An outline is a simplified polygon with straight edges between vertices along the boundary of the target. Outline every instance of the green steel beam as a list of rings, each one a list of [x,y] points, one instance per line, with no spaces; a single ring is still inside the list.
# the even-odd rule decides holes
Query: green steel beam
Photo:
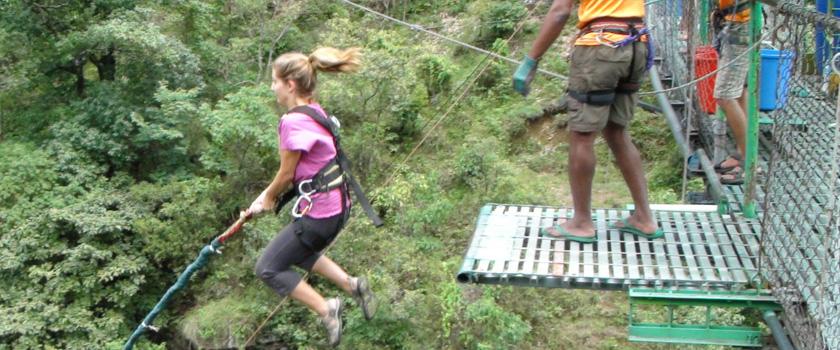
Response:
[[[746,347],[762,347],[761,332],[758,328],[750,327],[719,326],[663,324],[652,324],[644,323],[629,326],[628,331],[629,335],[628,339],[633,342],[649,342],[679,344],[735,346]]]
[[[632,288],[629,293],[631,304],[640,305],[685,306],[704,306],[723,307],[746,308],[753,308],[761,310],[781,310],[781,306],[777,303],[776,298],[765,291],[750,290],[744,291],[711,291],[689,290],[669,290],[636,288]]]
[[[759,122],[758,99],[758,78],[760,63],[760,47],[756,46],[750,54],[750,67],[748,75],[748,84],[746,154],[744,168],[744,173],[745,193],[743,205],[743,213],[746,218],[756,218],[757,216],[755,195],[757,183],[755,176],[757,166],[758,150]],[[760,40],[762,24],[762,16],[761,5],[758,1],[754,1],[750,16],[750,45],[753,45]]]
[[[630,341],[681,344],[737,346],[744,347],[761,347],[762,331],[756,327],[725,326],[712,324],[712,308],[752,308],[768,312],[782,309],[774,297],[765,290],[726,291],[674,290],[635,288],[629,290],[630,300],[630,311],[628,315],[628,332]],[[637,305],[653,305],[668,308],[668,323],[652,323],[636,322],[634,318]],[[678,307],[706,307],[706,319],[704,324],[683,324],[674,322],[673,310]]]

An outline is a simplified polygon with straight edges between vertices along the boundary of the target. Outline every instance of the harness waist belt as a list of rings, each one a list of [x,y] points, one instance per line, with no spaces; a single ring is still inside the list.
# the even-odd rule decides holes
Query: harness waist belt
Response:
[[[644,21],[640,18],[624,18],[602,17],[593,20],[581,29],[578,35],[581,36],[593,32],[604,32],[628,35],[634,34],[634,30],[637,32],[645,27]]]
[[[336,150],[336,156],[323,167],[312,178],[295,183],[294,188],[289,190],[278,197],[275,209],[277,212],[297,195],[307,196],[313,193],[325,193],[337,188],[342,189],[342,208],[347,209],[345,201],[350,191],[354,193],[358,202],[376,227],[381,226],[383,222],[374,211],[362,188],[350,173],[350,163],[340,146],[340,137],[338,133],[338,126],[312,108],[305,106],[298,106],[288,112],[304,113],[329,131],[333,138]]]

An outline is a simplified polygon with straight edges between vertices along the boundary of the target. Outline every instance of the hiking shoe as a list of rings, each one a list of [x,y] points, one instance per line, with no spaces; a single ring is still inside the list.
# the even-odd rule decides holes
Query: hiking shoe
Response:
[[[376,311],[376,304],[375,297],[370,288],[367,278],[363,277],[356,278],[351,278],[350,282],[352,290],[352,295],[358,305],[362,309],[365,319],[369,321],[373,318]]]
[[[341,317],[343,310],[343,304],[340,298],[327,299],[328,310],[328,314],[320,319],[321,324],[324,325],[327,332],[327,339],[330,346],[335,347],[340,343],[342,332],[342,322]]]

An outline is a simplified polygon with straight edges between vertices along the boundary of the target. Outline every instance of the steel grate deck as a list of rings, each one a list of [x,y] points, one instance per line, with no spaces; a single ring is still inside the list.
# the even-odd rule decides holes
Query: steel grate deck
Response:
[[[757,278],[758,222],[741,220],[735,221],[714,212],[673,211],[655,210],[654,214],[665,232],[665,239],[650,240],[608,229],[608,225],[630,214],[628,210],[612,209],[600,209],[593,211],[598,240],[594,245],[538,236],[541,229],[570,218],[573,210],[545,206],[488,204],[481,209],[474,234],[457,277],[460,282],[469,283],[523,285],[566,288],[623,289],[633,287],[686,288],[740,290]]]

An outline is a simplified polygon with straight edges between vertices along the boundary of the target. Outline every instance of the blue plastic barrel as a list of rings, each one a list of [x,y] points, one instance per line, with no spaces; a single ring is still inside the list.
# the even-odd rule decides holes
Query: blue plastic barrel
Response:
[[[762,111],[772,111],[785,105],[789,87],[789,83],[793,67],[794,52],[788,51],[765,49],[760,50],[761,56],[760,75],[759,98],[759,109]]]

